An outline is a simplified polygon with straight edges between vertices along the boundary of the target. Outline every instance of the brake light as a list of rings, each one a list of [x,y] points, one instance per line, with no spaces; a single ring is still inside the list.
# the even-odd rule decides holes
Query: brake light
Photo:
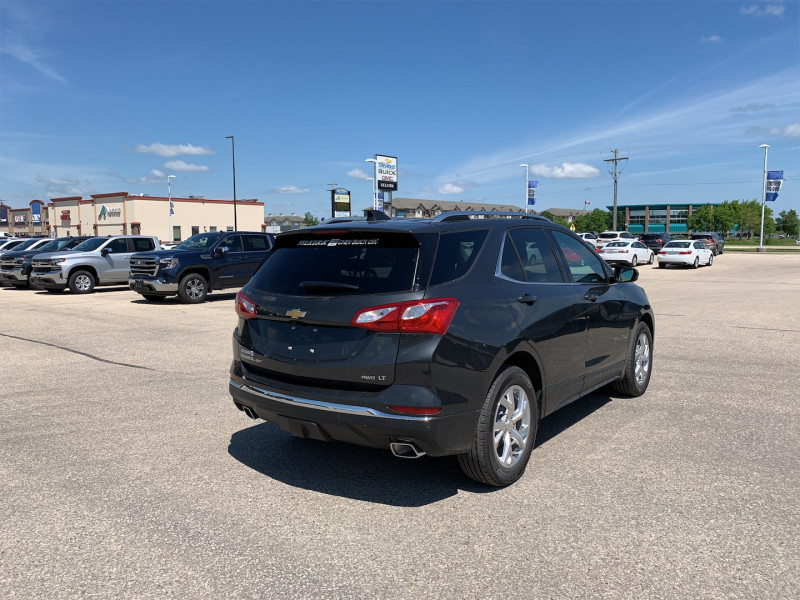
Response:
[[[682,255],[691,255],[692,253],[692,251],[681,251],[677,254]]]
[[[377,331],[391,333],[428,333],[442,335],[446,332],[458,307],[459,303],[455,298],[436,298],[371,307],[360,310],[356,313],[351,321],[351,326]]]
[[[441,409],[440,408],[418,407],[404,406],[390,405],[389,408],[397,412],[406,414],[419,415],[433,415],[439,413]]]
[[[248,319],[256,316],[256,310],[255,303],[246,296],[240,291],[236,294],[235,303],[235,311],[238,316],[244,319]]]

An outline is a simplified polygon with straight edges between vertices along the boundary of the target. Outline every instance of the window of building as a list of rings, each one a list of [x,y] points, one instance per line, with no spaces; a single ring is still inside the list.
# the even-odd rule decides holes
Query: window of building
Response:
[[[200,233],[200,229],[199,226],[198,226],[194,225],[196,226],[191,226],[191,234],[194,235]]]

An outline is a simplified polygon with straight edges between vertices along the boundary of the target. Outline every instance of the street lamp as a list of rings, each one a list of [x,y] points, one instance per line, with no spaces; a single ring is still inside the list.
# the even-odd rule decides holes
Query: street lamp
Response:
[[[364,161],[373,163],[374,167],[373,178],[367,178],[373,180],[373,210],[378,210],[377,185],[377,159],[373,158],[369,158]]]
[[[765,252],[765,248],[763,246],[764,224],[765,207],[766,197],[767,167],[767,153],[770,146],[766,144],[763,144],[758,147],[764,149],[764,173],[763,177],[762,200],[761,219],[760,238],[760,242],[758,250],[760,252]]]
[[[524,200],[524,204],[525,212],[528,213],[528,193],[529,165],[525,163],[518,165],[525,168],[525,183]]]
[[[177,177],[173,175],[168,175],[169,210],[168,231],[167,242],[170,243],[174,242],[174,235],[172,225],[172,216],[174,211],[171,194],[171,180]]]
[[[234,231],[238,230],[237,218],[236,199],[236,190],[235,167],[235,151],[234,136],[233,135],[229,136],[226,136],[226,139],[231,139],[232,155],[233,177],[233,195],[234,217]]]

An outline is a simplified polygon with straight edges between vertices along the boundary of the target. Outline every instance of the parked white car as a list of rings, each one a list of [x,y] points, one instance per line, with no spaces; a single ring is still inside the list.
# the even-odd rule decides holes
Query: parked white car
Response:
[[[578,237],[579,237],[587,243],[593,246],[593,247],[597,247],[597,239],[595,235],[591,233],[585,232],[583,233],[577,233]]]
[[[641,242],[637,241],[615,241],[606,244],[598,250],[599,254],[609,263],[624,263],[633,266],[642,263],[653,264],[655,259],[654,252]]]
[[[658,254],[658,264],[659,268],[664,268],[668,265],[672,264],[686,266],[691,266],[696,269],[701,264],[711,266],[714,258],[712,251],[705,246],[702,241],[696,240],[675,240],[669,242],[662,247]]]
[[[637,241],[637,239],[634,235],[627,231],[612,231],[608,230],[600,233],[596,243],[597,248],[601,248],[612,242],[625,241]]]

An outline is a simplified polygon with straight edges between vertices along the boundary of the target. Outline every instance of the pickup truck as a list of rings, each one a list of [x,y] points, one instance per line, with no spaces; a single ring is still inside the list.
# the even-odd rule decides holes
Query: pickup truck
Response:
[[[267,258],[273,246],[274,238],[271,234],[256,232],[227,231],[195,234],[171,249],[152,252],[137,253],[131,257],[129,287],[150,301],[159,301],[169,296],[177,295],[180,302],[193,304],[203,302],[210,291],[240,287],[244,286]]]
[[[35,256],[32,262],[32,271],[29,279],[31,284],[43,287],[49,292],[58,292],[68,287],[74,294],[85,294],[93,292],[96,286],[125,284],[127,280],[131,255],[135,252],[160,248],[158,238],[154,236],[130,235],[120,235],[105,237],[93,237],[81,243],[70,251],[46,253]]]
[[[0,259],[0,284],[8,283],[15,287],[20,288],[31,287],[29,278],[31,271],[33,258],[39,254],[57,251],[62,252],[70,250],[91,237],[89,236],[78,236],[74,237],[63,237],[46,240],[41,244],[32,249],[14,250],[4,253]]]

